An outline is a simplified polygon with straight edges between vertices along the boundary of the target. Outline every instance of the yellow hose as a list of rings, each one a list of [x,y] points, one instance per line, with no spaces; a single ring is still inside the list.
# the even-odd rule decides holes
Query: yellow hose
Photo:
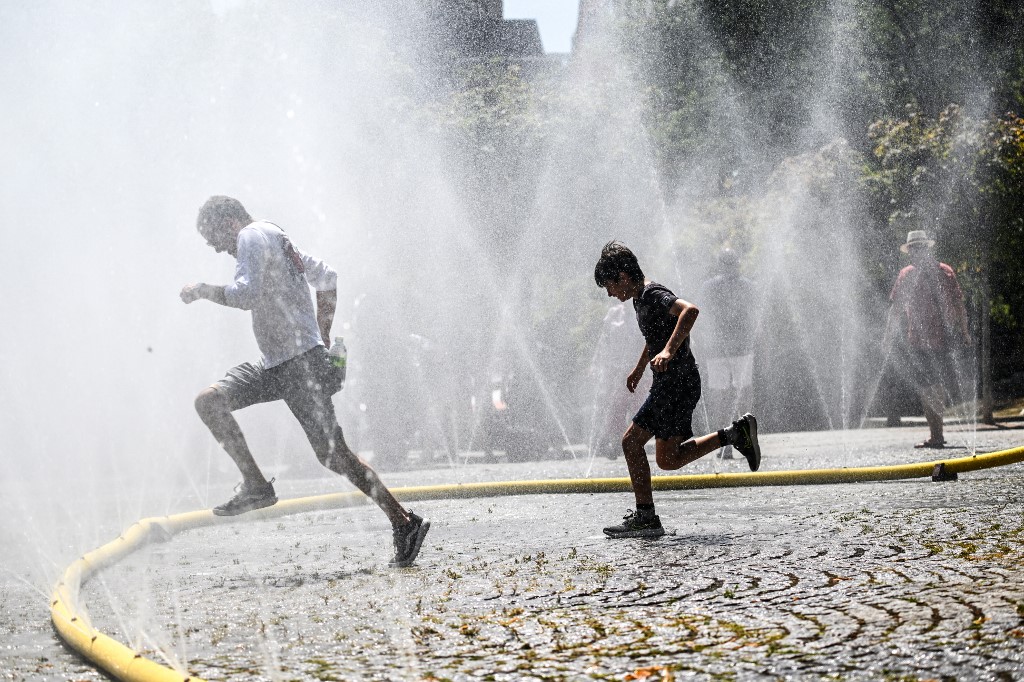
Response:
[[[134,682],[204,682],[200,679],[152,661],[92,627],[86,610],[79,600],[81,586],[95,573],[151,542],[169,540],[175,535],[188,529],[246,520],[267,519],[305,512],[365,504],[369,501],[361,492],[351,492],[279,501],[274,506],[244,514],[244,518],[215,516],[209,509],[161,517],[145,518],[135,523],[116,539],[88,553],[68,566],[52,593],[50,613],[53,624],[63,641],[97,667],[116,679]],[[919,478],[932,475],[941,464],[946,474],[954,474],[1024,462],[1024,446],[1014,449],[953,459],[902,465],[747,473],[724,473],[653,477],[652,483],[655,490],[682,490],[707,488],[849,483]],[[396,488],[391,491],[400,501],[487,497],[507,495],[627,492],[632,489],[628,478],[598,478],[472,483]]]

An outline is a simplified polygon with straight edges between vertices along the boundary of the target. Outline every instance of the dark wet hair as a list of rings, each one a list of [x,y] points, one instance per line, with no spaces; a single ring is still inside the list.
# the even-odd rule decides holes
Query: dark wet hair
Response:
[[[595,267],[594,277],[598,286],[603,287],[610,283],[618,280],[620,273],[625,273],[634,283],[642,283],[644,279],[644,274],[639,265],[637,258],[629,248],[617,241],[611,241],[604,246],[599,259]]]
[[[197,221],[197,229],[202,235],[207,235],[209,231],[218,227],[227,220],[238,219],[244,226],[254,221],[243,206],[240,201],[231,197],[220,195],[210,197],[199,210]]]

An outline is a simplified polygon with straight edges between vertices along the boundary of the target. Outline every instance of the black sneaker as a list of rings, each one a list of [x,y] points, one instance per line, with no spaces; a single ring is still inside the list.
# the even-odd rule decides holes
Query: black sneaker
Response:
[[[753,414],[748,413],[743,415],[740,419],[733,422],[732,430],[733,444],[736,448],[747,460],[751,471],[755,471],[759,469],[761,459],[757,431],[757,421]]]
[[[278,501],[272,484],[275,479],[271,479],[266,485],[258,488],[251,488],[245,485],[244,481],[235,487],[237,494],[227,502],[212,509],[213,514],[219,516],[232,516],[273,505]]]
[[[603,532],[610,538],[657,537],[664,535],[664,530],[660,522],[660,518],[655,514],[643,514],[630,510],[624,517],[624,522],[619,525],[604,528]]]
[[[408,567],[413,563],[419,552],[424,539],[430,527],[430,522],[411,512],[409,514],[411,520],[402,526],[393,529],[393,540],[395,548],[395,556],[389,563],[389,567]]]

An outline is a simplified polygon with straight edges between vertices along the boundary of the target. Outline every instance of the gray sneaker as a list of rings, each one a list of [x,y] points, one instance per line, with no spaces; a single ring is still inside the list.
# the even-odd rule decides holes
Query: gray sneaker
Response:
[[[624,517],[624,522],[620,525],[603,528],[605,535],[611,538],[658,537],[664,535],[664,530],[660,522],[660,518],[655,514],[644,514],[630,510]]]
[[[273,505],[278,501],[273,486],[274,478],[265,484],[267,485],[256,488],[251,488],[245,485],[244,481],[235,487],[237,493],[232,499],[225,503],[213,508],[213,514],[219,516],[232,516]]]
[[[430,522],[415,514],[410,512],[410,521],[403,525],[393,529],[393,540],[395,548],[395,556],[389,563],[389,567],[406,567],[411,566],[418,554],[424,539],[430,527]]]

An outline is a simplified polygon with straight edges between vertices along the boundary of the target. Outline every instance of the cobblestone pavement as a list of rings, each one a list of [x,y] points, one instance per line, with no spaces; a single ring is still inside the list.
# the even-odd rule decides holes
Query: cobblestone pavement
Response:
[[[166,544],[151,546],[96,577],[83,591],[94,623],[110,635],[212,680],[276,680],[809,679],[1024,679],[1024,465],[962,475],[956,483],[924,481],[656,493],[656,503],[669,535],[658,540],[608,540],[599,532],[631,506],[631,495],[552,495],[418,503],[411,506],[434,521],[420,558],[413,569],[388,569],[390,536],[384,515],[367,506],[191,531]],[[842,434],[789,434],[766,437],[765,469],[908,462],[934,458],[909,449],[915,429],[876,429]],[[50,642],[40,662],[34,654],[11,658],[19,665],[6,679],[101,679]],[[557,462],[520,469],[506,463],[472,467],[459,473],[469,480],[577,474],[579,463]],[[979,432],[979,451],[1019,445],[1022,431]],[[392,486],[450,479],[450,470],[387,475]],[[624,475],[622,460],[595,462],[592,475]],[[739,470],[739,463],[706,461],[690,471]],[[307,481],[284,493],[308,494],[338,489],[311,490]]]

